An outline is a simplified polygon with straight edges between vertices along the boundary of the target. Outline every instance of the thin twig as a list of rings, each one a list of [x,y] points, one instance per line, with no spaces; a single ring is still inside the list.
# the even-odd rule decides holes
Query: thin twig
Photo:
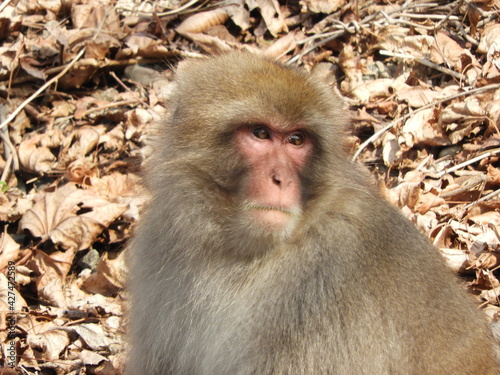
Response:
[[[159,17],[177,14],[182,12],[192,6],[200,0],[192,0],[178,8],[169,11],[161,12],[146,12],[135,10],[128,9],[123,7],[118,7],[117,10],[120,11],[127,11],[137,15],[150,17],[154,14]]]
[[[485,86],[460,93],[446,97],[423,106],[410,113],[393,121],[370,137],[364,142],[360,146],[352,158],[352,160],[356,160],[360,154],[367,146],[369,144],[376,140],[380,137],[386,132],[392,128],[397,124],[410,118],[414,115],[426,109],[431,108],[441,103],[460,97],[475,94],[486,91],[500,89],[500,84],[491,84]]]
[[[444,15],[434,14],[425,14],[419,13],[421,14],[403,13],[398,13],[391,15],[394,17],[404,17],[418,19],[425,19],[423,20],[429,19],[442,20],[448,17],[449,16]],[[452,20],[457,20],[458,22],[459,18],[456,16],[450,16],[449,19]]]
[[[123,60],[112,60],[98,61],[93,58],[88,58],[78,61],[74,68],[84,65],[83,66],[93,63],[98,69],[113,67],[119,67],[140,64],[157,64],[165,61],[169,56],[176,57],[182,56],[184,54],[181,52],[172,52],[171,54],[165,55],[160,58],[134,58]],[[15,85],[28,82],[35,80],[35,78],[31,76],[23,76],[12,81],[12,84]],[[56,66],[58,67],[51,68],[44,70],[44,74],[48,76],[58,73],[64,70],[65,66]],[[0,85],[7,85],[10,81],[0,81]],[[95,64],[96,62],[99,64]]]
[[[458,164],[452,167],[448,168],[436,174],[440,178],[446,174],[450,173],[463,168],[467,166],[489,157],[500,153],[500,149],[495,149],[482,154],[466,161]]]
[[[10,114],[7,119],[0,124],[0,129],[1,129],[8,125],[25,107],[46,89],[66,74],[77,62],[83,55],[85,53],[86,47],[83,47],[80,51],[66,66],[60,73],[52,78],[43,85],[37,90],[27,99]],[[105,13],[103,18],[97,28],[92,39],[90,40],[95,40],[102,28],[105,22],[111,11],[111,9]]]
[[[9,159],[12,155],[13,167],[14,171],[18,171],[19,169],[19,161],[15,146],[12,143],[8,132],[6,128],[1,128],[0,131],[0,138],[3,140],[4,144],[8,149],[9,154],[8,157]]]
[[[134,95],[134,93],[128,86],[123,83],[123,81],[118,78],[116,74],[112,71],[111,70],[110,74],[118,83],[118,84],[128,92]],[[145,102],[139,97],[136,100],[148,108],[153,109],[149,104]]]
[[[80,119],[94,113],[96,113],[112,108],[129,105],[130,104],[135,104],[141,101],[138,99],[127,99],[129,100],[125,100],[116,102],[112,102],[108,104],[90,109],[84,112],[80,115]]]
[[[421,64],[432,68],[446,74],[451,76],[461,81],[466,81],[467,77],[460,73],[454,71],[450,69],[434,63],[427,59],[423,58],[418,58],[408,54],[396,53],[390,51],[384,50],[378,50],[381,55],[413,60]]]
[[[14,159],[15,152],[10,152],[8,157],[7,158],[4,169],[3,168],[2,174],[0,178],[0,182],[1,181],[7,182],[8,177],[10,173],[10,167]],[[5,138],[1,135],[0,136],[5,143]]]
[[[437,32],[450,18],[452,14],[453,13],[462,5],[463,1],[464,0],[459,0],[455,6],[447,13],[446,18],[437,23],[439,24],[435,25],[435,31]]]
[[[315,35],[307,38],[302,41],[298,42],[298,44],[306,44],[310,41],[321,39],[321,40],[305,48],[298,54],[288,60],[288,64],[292,64],[297,62],[304,56],[315,50],[317,48],[347,33],[354,33],[358,32],[362,29],[367,30],[375,26],[382,27],[388,24],[410,24],[411,26],[433,30],[434,27],[419,24],[409,21],[391,18],[394,14],[403,14],[406,18],[409,14],[402,13],[416,8],[420,13],[422,12],[421,8],[427,9],[439,5],[436,3],[423,1],[417,3],[409,1],[400,7],[391,11],[387,12],[380,11],[369,15],[359,22],[346,24],[338,20],[330,27],[333,29],[337,28],[338,30]]]
[[[466,210],[479,203],[487,200],[491,199],[500,194],[500,189],[498,189],[486,195],[475,201],[464,206],[465,211]]]
[[[429,30],[434,30],[434,26],[427,26],[415,23],[415,22],[408,21],[400,19],[394,19],[387,14],[386,12],[380,10],[380,14],[386,19],[389,24],[402,24],[410,26],[424,29]]]
[[[0,6],[0,12],[2,12],[7,6],[11,1],[12,0],[5,0]]]
[[[81,57],[85,52],[85,46],[71,61],[62,72],[52,78],[43,85],[34,93],[20,105],[9,115],[7,119],[0,124],[0,129],[1,129],[10,123],[25,107],[28,104],[44,91],[44,90],[57,81],[69,71]]]
[[[468,41],[474,45],[477,46],[479,45],[479,42],[469,35],[461,22],[452,20],[452,21],[449,22],[449,25],[453,25],[457,27],[460,31],[463,37]]]
[[[2,173],[1,181],[7,181],[8,176],[11,169],[11,163],[13,168],[15,171],[19,170],[19,161],[16,149],[12,143],[9,134],[8,129],[2,128],[0,131],[0,137],[4,143],[4,156],[6,160],[5,167]],[[4,120],[6,116],[6,106],[0,106],[0,121]]]

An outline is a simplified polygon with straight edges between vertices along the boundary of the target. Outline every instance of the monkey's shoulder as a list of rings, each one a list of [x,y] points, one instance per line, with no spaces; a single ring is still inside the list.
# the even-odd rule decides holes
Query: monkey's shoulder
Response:
[[[332,189],[326,198],[324,197],[317,202],[316,206],[311,209],[312,213],[319,221],[324,223],[333,222],[343,222],[347,225],[351,224],[356,226],[363,230],[371,228],[375,226],[399,227],[401,229],[406,229],[413,226],[408,219],[403,216],[398,208],[391,204],[377,192],[373,188],[365,186],[355,186],[346,188]]]
[[[357,188],[339,190],[331,194],[328,200],[314,209],[312,214],[307,219],[309,231],[313,231],[316,234],[307,233],[303,238],[315,238],[315,243],[324,244],[325,250],[338,254],[348,253],[350,257],[358,255],[362,259],[370,259],[365,256],[364,252],[380,257],[396,260],[400,258],[414,259],[418,262],[429,256],[433,262],[439,257],[437,251],[429,241],[408,218],[404,217],[398,208],[389,203],[375,191],[370,190],[362,191]],[[350,249],[357,249],[353,255]]]

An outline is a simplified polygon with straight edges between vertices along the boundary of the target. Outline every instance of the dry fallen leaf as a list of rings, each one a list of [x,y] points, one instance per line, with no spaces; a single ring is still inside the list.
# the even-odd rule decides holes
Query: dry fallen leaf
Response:
[[[102,350],[107,348],[114,341],[105,334],[104,328],[97,324],[93,324],[80,324],[71,327],[67,330],[76,332],[84,341],[87,346],[93,350]]]
[[[433,44],[431,49],[430,60],[438,64],[446,64],[446,66],[452,67],[456,72],[461,72],[469,65],[473,64],[477,65],[477,61],[468,49],[461,47],[458,43],[443,32],[436,33],[434,44]]]
[[[68,184],[51,193],[47,193],[24,215],[19,224],[21,230],[29,230],[33,236],[39,237],[44,241],[50,239],[56,244],[66,249],[82,250],[89,247],[103,230],[126,210],[126,205],[111,203],[98,196],[92,191],[79,189],[73,184]],[[89,210],[86,212],[79,214],[79,210]]]
[[[181,34],[188,33],[200,33],[204,32],[211,27],[224,24],[228,18],[228,15],[224,8],[220,9],[216,9],[209,11],[196,13],[185,19],[176,29],[177,32]]]
[[[50,306],[54,306],[64,308],[67,306],[67,302],[65,289],[66,285],[66,277],[70,269],[74,259],[75,254],[75,250],[68,250],[66,251],[56,251],[49,255],[41,251],[36,251],[28,264],[32,271],[38,275],[35,279],[38,295],[40,299]]]
[[[100,260],[97,269],[89,278],[84,281],[83,286],[84,289],[92,293],[96,293],[104,295],[110,295],[120,289],[123,289],[125,285],[125,276],[127,273],[127,268],[126,266],[123,251],[113,259],[110,259],[109,254],[105,254]]]
[[[487,54],[487,60],[491,62],[495,65],[497,69],[500,69],[500,24],[494,24],[486,27],[480,41],[478,48],[477,47],[478,52],[485,53]]]
[[[429,89],[417,87],[402,87],[396,91],[396,96],[399,100],[407,102],[411,107],[418,108],[444,98],[454,95],[458,94],[459,90],[459,86],[451,85],[446,87],[441,90],[433,89]]]
[[[296,48],[297,42],[305,38],[305,34],[303,32],[295,30],[297,31],[292,31],[288,33],[282,37],[278,39],[263,52],[264,55],[274,59],[276,59]]]
[[[0,236],[0,270],[5,269],[10,262],[14,262],[18,258],[20,247],[19,243],[15,242],[12,238],[7,232],[3,232]]]
[[[74,160],[86,155],[96,148],[99,143],[100,139],[100,134],[98,130],[94,127],[90,126],[84,126],[74,130],[70,136],[66,137],[63,145],[65,154],[66,152],[67,154],[66,158],[70,160]]]
[[[385,165],[390,166],[394,164],[401,156],[400,148],[399,143],[395,135],[391,133],[386,133],[383,138],[382,141],[383,146],[382,155]]]
[[[301,2],[302,6],[306,6],[309,11],[316,13],[321,13],[330,14],[336,11],[340,8],[346,4],[346,0],[302,0]]]
[[[439,126],[436,126],[433,122],[435,117],[434,110],[431,108],[420,111],[407,120],[401,130],[401,143],[403,143],[409,148],[413,147],[416,144],[423,144],[435,146],[441,145],[446,145],[450,143],[450,141],[446,135]]]
[[[288,27],[287,27],[278,2],[277,0],[252,0],[252,2],[255,2],[260,9],[263,18],[270,33],[274,36],[276,36],[280,33],[284,32],[288,32]]]
[[[18,313],[28,306],[26,302],[21,295],[19,291],[15,288],[15,284],[13,283],[9,273],[0,273],[0,311],[5,312],[14,312]],[[6,275],[10,276],[9,280]],[[13,271],[13,275],[16,273]],[[13,304],[9,304],[10,301]]]
[[[382,29],[378,35],[379,47],[384,50],[399,54],[408,55],[414,58],[424,58],[431,53],[431,49],[435,42],[434,37],[429,35],[410,35],[410,29],[397,25],[388,25]]]
[[[468,255],[463,251],[455,249],[440,248],[440,252],[449,268],[453,270],[455,273],[464,272],[469,265],[468,259]]]
[[[196,44],[200,46],[203,50],[211,54],[220,54],[226,52],[230,52],[232,49],[230,45],[226,42],[216,37],[208,35],[201,33],[194,33],[184,32],[183,35],[191,40]]]
[[[28,345],[40,353],[40,357],[47,361],[58,359],[63,351],[69,345],[70,341],[68,333],[63,330],[58,330],[54,324],[54,327],[43,332],[35,333],[28,333],[27,340]]]
[[[227,5],[225,9],[227,13],[233,22],[244,31],[249,29],[251,25],[250,22],[250,13],[245,7],[245,0],[231,0],[226,3]]]
[[[95,366],[104,361],[108,361],[109,360],[105,357],[94,352],[87,350],[82,350],[79,357],[85,365],[90,365]]]
[[[43,174],[50,171],[56,159],[55,155],[51,152],[49,148],[40,145],[41,141],[47,136],[44,134],[36,134],[25,140],[20,144],[18,152],[19,156],[19,162],[23,169],[29,172],[37,174]]]
[[[22,0],[17,4],[16,11],[21,14],[30,13],[34,13],[42,11],[49,11],[54,14],[58,14],[62,6],[62,1],[58,0],[53,1],[47,0]]]
[[[68,165],[66,169],[65,176],[69,181],[76,183],[84,184],[88,183],[89,179],[96,176],[98,173],[97,165],[86,158],[79,157]]]
[[[500,265],[500,253],[494,252],[487,252],[480,254],[480,256],[473,262],[473,266],[476,268],[481,269],[493,269]]]

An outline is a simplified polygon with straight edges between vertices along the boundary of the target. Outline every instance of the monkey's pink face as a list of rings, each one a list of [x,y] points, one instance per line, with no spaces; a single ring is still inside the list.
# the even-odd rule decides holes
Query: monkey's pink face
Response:
[[[253,222],[264,229],[277,230],[283,229],[290,225],[301,212],[301,190],[299,173],[311,156],[313,149],[313,145],[307,134],[299,129],[283,131],[266,125],[254,125],[239,129],[236,135],[236,143],[239,150],[249,165],[249,178],[247,187],[245,209],[249,214]]]

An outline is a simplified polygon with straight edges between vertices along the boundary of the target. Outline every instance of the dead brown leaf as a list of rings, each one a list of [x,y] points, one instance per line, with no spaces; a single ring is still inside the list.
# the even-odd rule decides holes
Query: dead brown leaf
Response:
[[[31,270],[38,275],[35,279],[38,294],[39,298],[49,305],[63,308],[67,308],[67,302],[65,289],[66,285],[66,277],[70,269],[75,256],[76,250],[71,249],[67,251],[56,251],[49,255],[41,251],[35,251],[34,255],[28,264]]]
[[[308,8],[306,9],[314,13],[321,13],[330,14],[336,11],[347,3],[345,0],[302,0],[301,3],[302,6]]]
[[[123,213],[127,209],[125,205],[111,203],[96,195],[93,191],[78,189],[74,184],[67,184],[51,193],[47,193],[24,215],[19,224],[21,229],[30,231],[33,236],[39,237],[44,241],[50,239],[56,244],[66,249],[82,250],[89,247],[106,227]],[[79,213],[80,210],[88,210],[88,212]]]
[[[249,29],[251,25],[250,22],[250,13],[245,7],[245,0],[233,0],[227,3],[229,5],[225,9],[231,20],[239,27],[244,31]]]
[[[70,339],[67,332],[63,330],[58,330],[56,324],[52,324],[52,327],[43,332],[36,333],[29,333],[27,337],[27,342],[30,347],[36,350],[40,353],[40,357],[45,361],[49,361],[58,359],[62,353],[70,343]]]
[[[36,134],[25,140],[19,145],[18,151],[20,164],[23,169],[29,172],[41,175],[51,170],[56,158],[49,148],[41,145],[42,142],[46,136],[45,134]]]
[[[472,64],[477,65],[477,62],[468,49],[461,47],[458,43],[443,32],[437,32],[434,43],[432,46],[430,56],[430,60],[438,64],[442,64],[444,63],[448,66],[459,72],[461,72],[468,66]]]
[[[96,148],[99,143],[100,139],[100,133],[96,127],[88,126],[84,126],[74,130],[69,136],[65,138],[63,146],[63,154],[67,154],[64,157],[70,160],[74,160],[86,155]]]
[[[0,270],[4,269],[8,266],[9,262],[13,262],[17,259],[19,254],[20,246],[7,232],[3,232],[0,236]]]
[[[123,252],[112,258],[110,258],[109,254],[105,254],[100,260],[96,271],[88,278],[83,283],[83,288],[91,293],[106,295],[113,295],[117,290],[125,288],[125,276],[127,273],[127,268],[126,266]]]
[[[277,36],[280,32],[288,32],[288,28],[286,24],[285,20],[282,14],[279,4],[277,0],[255,0],[251,2],[255,2],[260,10],[262,16],[269,31],[273,36]]]
[[[224,8],[220,9],[216,9],[209,11],[196,13],[185,19],[176,29],[177,32],[181,34],[190,33],[200,33],[204,32],[211,27],[225,23],[228,18],[228,14]]]
[[[276,59],[284,55],[297,47],[297,42],[305,38],[305,34],[300,31],[291,31],[277,40],[263,52],[263,54],[272,58]]]
[[[76,183],[84,184],[88,182],[91,177],[95,177],[98,173],[97,165],[86,158],[78,158],[69,164],[66,169],[65,176],[69,181]]]
[[[3,313],[8,312],[20,312],[28,306],[26,302],[20,293],[15,286],[15,283],[12,283],[12,278],[8,279],[4,273],[0,273],[0,309]],[[11,305],[7,302],[10,301],[14,304]],[[15,270],[13,273],[15,274]]]
[[[491,62],[495,65],[497,69],[500,69],[500,24],[494,24],[486,27],[482,36],[477,50],[482,53],[486,53],[487,61]]]

